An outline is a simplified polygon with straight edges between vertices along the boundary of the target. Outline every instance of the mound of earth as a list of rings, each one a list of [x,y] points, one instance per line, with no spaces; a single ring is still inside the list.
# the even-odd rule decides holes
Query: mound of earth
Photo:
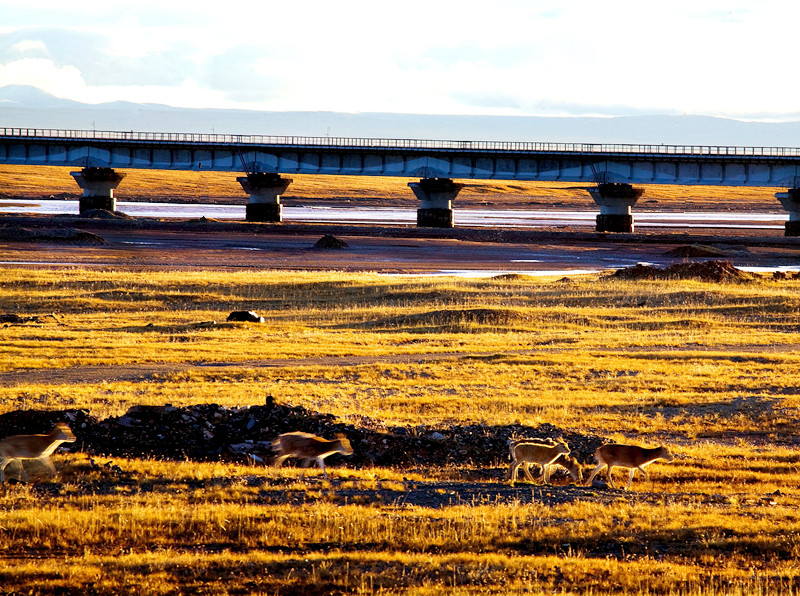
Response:
[[[683,263],[672,265],[662,269],[657,267],[639,264],[635,266],[618,270],[610,276],[628,280],[659,280],[682,279],[693,279],[712,282],[741,282],[754,280],[755,276],[736,268],[728,261],[710,261],[694,263]]]
[[[72,228],[50,228],[32,229],[24,227],[12,226],[2,226],[0,229],[0,240],[15,242],[27,242],[83,244],[104,244],[107,242],[101,237],[92,233]]]
[[[505,465],[509,460],[509,442],[517,438],[564,438],[576,458],[583,463],[593,463],[592,455],[604,439],[593,435],[583,435],[546,424],[535,427],[516,425],[494,426],[480,424],[440,427],[423,426],[407,427],[389,427],[365,417],[358,426],[341,422],[332,415],[308,411],[304,407],[281,405],[268,398],[265,405],[230,409],[212,403],[184,407],[162,406],[133,406],[123,416],[98,419],[79,409],[57,411],[21,410],[0,415],[0,438],[15,434],[47,433],[57,422],[67,422],[78,439],[70,449],[93,455],[204,461],[271,462],[276,455],[270,444],[279,434],[291,431],[306,431],[331,439],[337,433],[344,433],[350,440],[355,453],[345,461],[354,466],[470,465],[487,466]]]
[[[339,250],[344,249],[350,247],[346,242],[331,235],[325,235],[315,243],[314,248],[318,249],[335,250]]]
[[[90,209],[80,214],[80,217],[94,219],[110,219],[135,220],[135,218],[129,215],[119,211],[113,211],[102,209]]]
[[[698,258],[709,257],[713,258],[726,257],[730,256],[727,252],[718,248],[711,246],[695,244],[678,247],[663,254],[664,256],[674,258]]]

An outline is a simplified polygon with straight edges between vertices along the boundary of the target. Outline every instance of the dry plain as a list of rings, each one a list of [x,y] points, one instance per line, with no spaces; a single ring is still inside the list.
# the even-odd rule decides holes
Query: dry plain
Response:
[[[31,481],[0,486],[0,592],[45,594],[126,593],[396,593],[796,594],[800,580],[800,457],[796,429],[800,406],[799,280],[754,275],[723,279],[624,279],[607,275],[468,278],[383,275],[354,251],[315,251],[286,242],[287,263],[212,246],[229,241],[228,231],[210,233],[207,242],[189,232],[159,232],[172,249],[119,248],[121,230],[93,228],[109,245],[0,241],[0,311],[31,319],[4,326],[0,361],[0,415],[29,410],[46,419],[66,410],[80,410],[97,420],[118,420],[132,407],[218,405],[233,413],[264,406],[267,395],[280,406],[333,415],[334,425],[417,448],[463,437],[468,427],[476,445],[493,444],[507,432],[564,436],[577,454],[590,439],[670,446],[676,459],[649,467],[650,479],[637,476],[630,491],[570,485],[558,476],[556,486],[502,482],[509,461],[506,447],[482,454],[466,441],[444,451],[440,462],[417,452],[418,463],[382,464],[338,456],[329,458],[330,480],[314,470],[303,481],[296,466],[277,469],[238,458],[125,457],[87,450],[88,428],[73,428],[80,439],[69,452],[55,454],[56,478],[31,464]],[[404,244],[424,244],[457,257],[465,247],[478,268],[492,263],[499,243],[459,238],[380,240],[371,234],[363,241],[392,257]],[[614,250],[654,254],[692,240],[682,236],[656,242],[575,244],[574,251]],[[754,246],[744,239],[734,257],[741,260],[795,259],[794,245]],[[7,196],[46,195],[24,172],[3,170]],[[265,323],[227,323],[228,312],[253,309],[265,317]],[[309,179],[325,197],[351,196],[356,189]],[[485,201],[528,201],[503,188],[481,195]],[[558,190],[531,187],[524,191],[543,203]],[[421,257],[402,268],[425,271],[430,253],[417,248]],[[308,245],[326,231],[316,227],[300,238]],[[23,177],[26,189],[7,190]],[[165,192],[163,178],[149,192]],[[198,193],[189,180],[186,197]]]

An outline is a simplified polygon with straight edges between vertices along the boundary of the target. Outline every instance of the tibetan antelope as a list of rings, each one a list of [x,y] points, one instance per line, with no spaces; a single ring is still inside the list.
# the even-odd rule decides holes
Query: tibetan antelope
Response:
[[[39,460],[55,475],[56,471],[49,456],[64,442],[73,442],[77,439],[67,424],[59,422],[49,434],[21,435],[10,436],[0,441],[0,482],[5,482],[5,469],[8,464],[15,460],[19,461],[21,473],[27,475],[22,464],[23,460]]]
[[[571,477],[573,483],[577,485],[582,485],[583,481],[582,468],[576,458],[566,454],[560,454],[550,465],[551,467],[555,466],[559,466],[565,469]],[[526,476],[529,481],[534,482],[534,478],[530,473],[530,468],[533,462],[526,462],[521,467]]]
[[[344,434],[338,434],[335,440],[328,440],[312,434],[298,431],[281,434],[272,443],[272,447],[279,455],[275,462],[275,467],[280,467],[287,458],[292,457],[303,459],[303,465],[306,469],[314,459],[322,470],[326,478],[328,477],[323,460],[330,455],[337,453],[348,456],[353,454],[353,450],[349,441]]]
[[[616,467],[629,468],[629,476],[625,491],[630,488],[636,470],[640,471],[646,478],[650,478],[644,468],[648,465],[658,460],[672,461],[675,457],[663,446],[652,448],[644,448],[639,446],[622,444],[604,444],[595,451],[595,458],[598,463],[587,480],[586,486],[590,486],[596,474],[606,467],[609,487],[615,488],[612,479],[612,470]]]
[[[582,468],[577,459],[567,454],[561,454],[557,459],[552,462],[551,466],[560,466],[566,469],[570,476],[574,484],[579,485],[583,483]]]
[[[510,444],[511,463],[505,479],[510,481],[512,487],[516,481],[519,468],[524,465],[523,470],[527,477],[532,481],[534,481],[528,469],[529,464],[535,463],[541,465],[544,484],[548,484],[550,477],[550,466],[562,455],[568,455],[570,451],[568,446],[562,441],[544,443],[531,440],[520,440]]]

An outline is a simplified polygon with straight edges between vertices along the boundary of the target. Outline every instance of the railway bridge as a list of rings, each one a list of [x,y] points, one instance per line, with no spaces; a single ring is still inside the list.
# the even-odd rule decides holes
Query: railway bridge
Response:
[[[245,212],[247,221],[278,222],[282,220],[281,196],[292,182],[290,174],[381,176],[418,178],[408,185],[418,199],[417,225],[427,227],[453,227],[453,201],[464,185],[456,180],[554,181],[588,184],[588,192],[599,208],[595,229],[602,232],[632,232],[634,228],[632,209],[644,191],[635,185],[656,184],[773,187],[782,189],[774,195],[790,214],[785,226],[786,236],[800,236],[800,148],[780,147],[708,146],[514,142],[281,136],[0,128],[0,163],[33,166],[65,166],[77,168],[71,173],[82,190],[80,212],[95,208],[115,210],[114,192],[126,175],[118,170],[143,169],[232,171],[243,174],[237,179],[249,197]]]

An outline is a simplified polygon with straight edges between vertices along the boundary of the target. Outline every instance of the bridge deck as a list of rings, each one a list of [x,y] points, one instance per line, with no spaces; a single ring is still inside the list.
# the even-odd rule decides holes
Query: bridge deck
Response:
[[[345,175],[393,176],[415,178],[497,179],[504,180],[559,181],[582,183],[619,182],[634,184],[655,184],[800,187],[800,147],[774,147],[560,143],[281,136],[5,128],[0,128],[0,163],[12,164],[135,169],[203,170]]]

